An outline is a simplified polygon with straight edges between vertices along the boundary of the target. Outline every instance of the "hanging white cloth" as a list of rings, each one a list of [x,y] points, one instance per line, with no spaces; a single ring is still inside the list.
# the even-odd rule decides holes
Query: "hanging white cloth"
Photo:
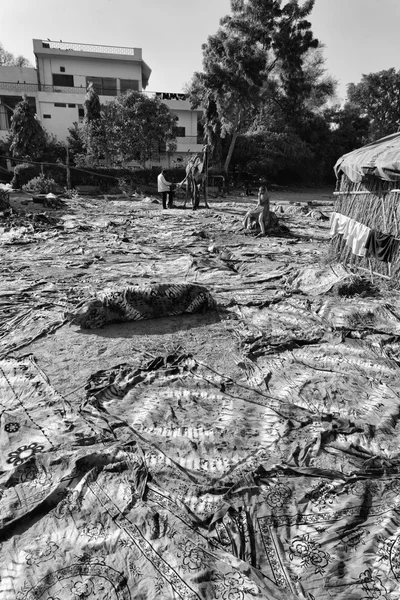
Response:
[[[353,254],[360,257],[365,256],[366,252],[365,246],[370,232],[370,228],[356,221],[355,224],[349,231],[348,236],[346,240],[346,244],[351,250]]]
[[[357,223],[358,222],[353,219],[346,217],[346,221],[344,225],[342,233],[344,241],[345,239],[346,241],[351,234],[351,232]]]
[[[346,216],[335,212],[331,214],[331,219],[330,223],[331,227],[330,232],[331,238],[336,234],[343,234],[345,230],[346,226],[348,226],[350,219]]]

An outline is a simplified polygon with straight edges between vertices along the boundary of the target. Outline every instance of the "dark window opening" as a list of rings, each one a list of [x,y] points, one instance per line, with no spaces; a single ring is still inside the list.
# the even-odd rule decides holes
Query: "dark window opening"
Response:
[[[98,95],[102,95],[115,96],[117,95],[117,80],[114,78],[109,78],[93,77],[89,76],[86,79],[88,88],[89,82],[93,84],[94,89]]]
[[[135,80],[125,79],[120,79],[120,89],[121,93],[127,92],[128,90],[139,91],[139,81]]]
[[[66,107],[66,104],[64,103],[55,103],[54,106],[57,107]]]
[[[84,108],[78,108],[78,116],[84,118]]]
[[[65,67],[61,66],[60,67],[60,72],[65,73]]]
[[[43,118],[50,119],[51,117],[51,115],[47,114],[43,114]]]
[[[68,107],[71,108],[76,108],[76,104],[68,104]]]
[[[42,42],[42,47],[45,48],[50,48],[50,44],[45,42]]]
[[[55,86],[70,87],[74,87],[74,80],[73,75],[59,74],[54,74],[52,75],[53,79],[53,85]]]
[[[176,132],[177,137],[185,137],[186,135],[186,131],[185,127],[179,126],[176,128],[177,134]]]

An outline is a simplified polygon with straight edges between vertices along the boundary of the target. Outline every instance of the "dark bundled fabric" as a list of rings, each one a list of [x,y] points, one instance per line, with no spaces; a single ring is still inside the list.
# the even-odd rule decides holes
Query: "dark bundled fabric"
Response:
[[[392,262],[394,256],[397,252],[399,247],[400,241],[389,234],[382,233],[375,230],[371,230],[366,243],[367,256],[371,256],[380,261],[387,262]]]

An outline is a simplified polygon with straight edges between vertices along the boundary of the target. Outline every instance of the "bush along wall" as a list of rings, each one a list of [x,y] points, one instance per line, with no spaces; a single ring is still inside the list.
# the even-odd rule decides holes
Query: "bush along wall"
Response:
[[[124,180],[128,185],[133,188],[142,186],[147,187],[156,188],[159,170],[152,169],[134,170],[126,168],[94,167],[88,167],[84,169],[71,167],[71,184],[72,188],[81,185],[89,185],[99,187],[101,192],[106,192],[117,187],[120,180]],[[45,176],[52,179],[62,188],[67,186],[67,177],[66,168],[62,166],[37,165],[33,165],[26,163],[21,163],[15,167],[12,184],[15,189],[19,189],[26,185],[29,181],[38,176],[43,172]],[[185,176],[185,169],[172,169],[166,171],[166,180],[177,183],[183,180]]]

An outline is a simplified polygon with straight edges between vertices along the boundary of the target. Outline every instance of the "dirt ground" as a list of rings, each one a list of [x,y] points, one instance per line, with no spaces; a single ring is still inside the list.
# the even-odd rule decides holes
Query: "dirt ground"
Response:
[[[88,331],[66,323],[51,334],[41,336],[18,350],[15,355],[32,353],[57,390],[79,404],[82,398],[80,391],[92,372],[147,355],[157,355],[177,346],[234,378],[239,376],[237,340],[235,333],[235,312],[223,307],[260,304],[272,296],[282,294],[281,272],[323,257],[327,249],[327,221],[317,220],[303,212],[287,216],[279,213],[282,223],[288,227],[288,234],[260,239],[240,230],[242,218],[250,205],[256,202],[256,197],[243,198],[238,195],[221,200],[211,198],[211,209],[181,209],[182,201],[177,201],[175,209],[163,211],[155,198],[133,199],[107,197],[66,200],[63,207],[55,210],[34,202],[25,194],[12,193],[11,206],[20,213],[44,214],[65,226],[44,225],[44,232],[33,234],[31,241],[23,238],[3,247],[3,284],[22,294],[24,307],[41,306],[47,301],[58,303],[69,312],[76,304],[106,287],[145,283],[193,281],[206,285],[218,302],[219,310],[203,315],[183,315],[148,321],[112,325],[103,329]],[[272,193],[272,208],[293,206],[297,203],[318,205],[328,216],[332,200],[331,189]],[[8,307],[9,315],[21,308],[20,300],[16,307]],[[279,273],[278,282],[267,279],[275,272]],[[30,323],[25,323],[24,333],[28,335]]]
[[[184,210],[179,199],[173,209],[163,211],[158,198],[113,196],[65,199],[53,209],[16,192],[11,195],[12,213],[0,216],[0,563],[0,597],[9,600],[134,599],[297,600],[398,599],[400,575],[400,293],[336,263],[330,249],[329,217],[334,205],[331,189],[271,193],[279,225],[264,238],[242,229],[242,219],[255,197],[210,198],[211,209]],[[83,329],[70,321],[87,301],[103,291],[161,284],[191,283],[205,286],[217,304],[204,313],[184,314]]]

